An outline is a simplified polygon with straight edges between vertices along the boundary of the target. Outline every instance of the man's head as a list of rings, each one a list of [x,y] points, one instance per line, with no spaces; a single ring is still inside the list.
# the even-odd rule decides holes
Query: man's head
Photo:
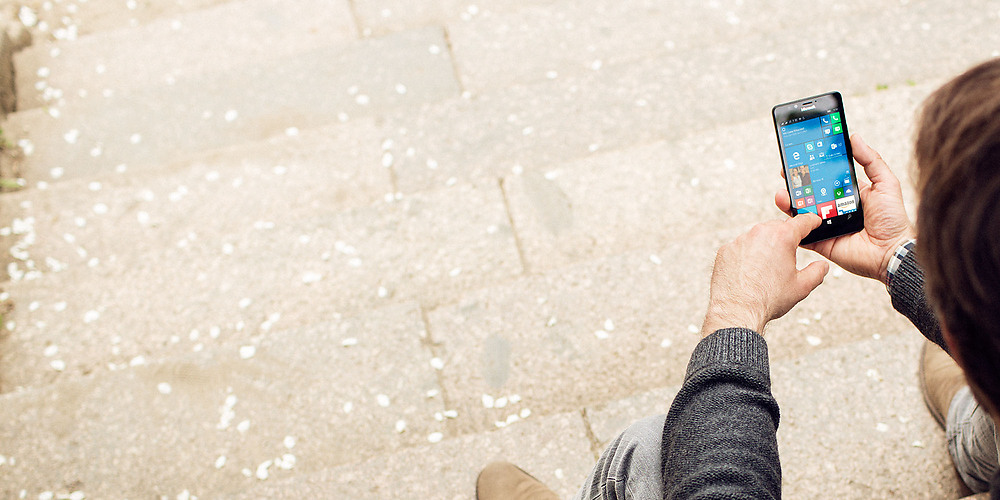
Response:
[[[1000,59],[995,59],[973,68],[936,91],[924,105],[917,134],[916,155],[920,204],[917,222],[920,245],[919,257],[925,270],[928,295],[946,330],[946,340],[980,398],[994,416],[1000,408]]]

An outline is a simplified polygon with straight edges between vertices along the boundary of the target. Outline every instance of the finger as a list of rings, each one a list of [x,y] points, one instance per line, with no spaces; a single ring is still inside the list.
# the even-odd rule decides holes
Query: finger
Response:
[[[806,212],[798,215],[787,220],[787,224],[791,224],[793,232],[796,237],[796,242],[800,241],[806,237],[810,232],[820,226],[823,220],[817,215],[810,212]]]
[[[803,297],[808,295],[824,281],[826,275],[829,271],[829,263],[825,261],[815,261],[808,265],[803,269],[798,272],[797,278],[798,284],[803,295]]]
[[[789,194],[786,190],[782,189],[775,193],[774,201],[777,208],[786,214],[792,217],[791,208],[791,202]]]
[[[858,135],[852,135],[851,140],[854,157],[864,168],[866,174],[873,184],[877,184],[882,182],[898,184],[898,180],[880,154],[865,143],[863,139]]]

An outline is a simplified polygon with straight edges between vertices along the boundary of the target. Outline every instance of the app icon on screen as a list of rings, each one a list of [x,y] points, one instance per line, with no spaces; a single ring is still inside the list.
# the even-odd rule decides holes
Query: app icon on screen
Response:
[[[815,205],[815,200],[813,196],[809,196],[805,198],[805,204],[806,206],[810,206]]]
[[[792,155],[792,156],[794,160],[799,160],[801,157],[800,153],[796,152],[795,151]]]
[[[805,200],[803,199],[797,199],[796,202],[796,208],[801,208],[805,207]]]
[[[813,194],[813,188],[810,186],[806,186],[804,189],[804,194],[808,196]]]
[[[845,186],[851,184],[851,179],[850,175],[848,175],[844,178],[843,183]]]
[[[834,183],[834,187],[839,188],[841,185],[841,181],[839,180],[835,180]]]
[[[837,124],[839,125],[833,125],[833,132],[834,134],[838,134],[842,133],[842,125]]]
[[[817,206],[818,212],[822,219],[827,219],[833,217],[837,215],[837,209],[835,201],[831,201]]]
[[[830,115],[829,115],[831,119],[834,123],[838,123],[842,120],[841,119],[839,111],[838,113],[834,113]]]
[[[828,192],[827,188],[823,187],[825,188],[821,188],[820,193],[821,196],[826,196]]]
[[[829,116],[825,116],[821,118],[821,123],[825,125],[830,124],[830,120],[831,121]]]
[[[806,143],[805,147],[807,151],[813,151],[814,149],[814,145],[811,143]]]
[[[795,189],[793,195],[794,197],[798,198],[803,196],[803,190],[801,189]]]
[[[831,133],[831,128],[828,127],[823,129],[824,133],[824,135],[830,135]]]
[[[843,198],[845,194],[845,193],[843,188],[839,188],[835,189],[834,194],[835,198]]]
[[[839,214],[843,214],[856,211],[857,209],[857,205],[854,197],[847,197],[836,200],[837,209]]]

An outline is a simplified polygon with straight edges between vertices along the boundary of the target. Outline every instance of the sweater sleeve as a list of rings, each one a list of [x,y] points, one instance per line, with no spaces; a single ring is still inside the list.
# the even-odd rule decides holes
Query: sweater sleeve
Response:
[[[661,455],[664,499],[780,499],[781,475],[776,438],[779,416],[778,405],[771,394],[767,347],[763,337],[749,329],[731,328],[717,331],[703,339],[695,348],[688,366],[684,384],[672,403],[664,426]]]
[[[924,272],[917,261],[915,240],[910,240],[899,247],[891,258],[888,270],[887,288],[894,308],[910,320],[926,338],[942,347],[946,351],[950,351],[944,342],[939,322],[932,308],[927,301],[924,285]]]

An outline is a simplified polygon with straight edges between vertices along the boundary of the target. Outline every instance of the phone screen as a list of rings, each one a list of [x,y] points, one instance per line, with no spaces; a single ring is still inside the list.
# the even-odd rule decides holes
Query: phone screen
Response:
[[[804,244],[861,230],[863,222],[860,200],[842,99],[839,93],[834,92],[779,105],[774,108],[774,119],[793,213],[811,212],[818,215],[824,220],[823,224],[806,239]]]

